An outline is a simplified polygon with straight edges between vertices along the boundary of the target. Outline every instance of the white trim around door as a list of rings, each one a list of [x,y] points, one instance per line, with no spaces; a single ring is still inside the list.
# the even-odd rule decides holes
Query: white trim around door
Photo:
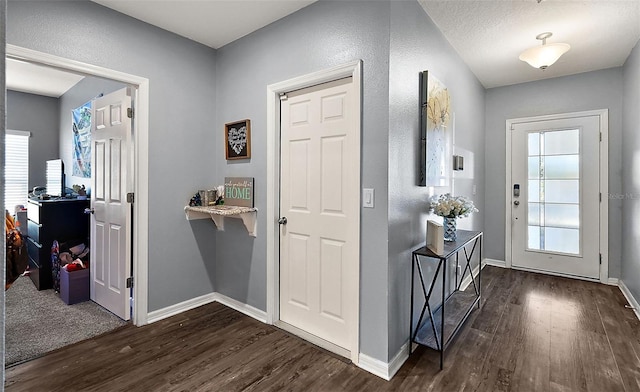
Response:
[[[278,216],[280,208],[279,204],[280,196],[279,192],[280,182],[280,108],[279,103],[280,95],[289,92],[348,77],[352,77],[355,88],[355,98],[358,113],[361,113],[361,78],[362,60],[352,62],[267,86],[267,323],[276,324],[279,320],[279,231]],[[350,358],[354,364],[358,364],[359,350],[359,315],[351,333],[351,343]],[[356,144],[360,146],[361,118],[358,114],[356,128],[358,132]],[[356,296],[353,308],[358,316],[360,297]],[[360,150],[356,156],[352,157],[354,163],[360,166]],[[320,344],[311,337],[305,337],[313,343]],[[359,292],[359,282],[357,280],[355,292]],[[358,256],[358,272],[354,275],[359,277],[359,253]],[[357,182],[360,183],[359,170]]]
[[[149,116],[149,79],[98,66],[69,59],[25,48],[10,44],[6,44],[6,57],[12,58],[80,74],[104,78],[124,83],[135,87],[136,114],[134,120],[134,146],[135,151],[134,174],[134,186],[135,192],[133,241],[134,245],[134,253],[132,261],[135,278],[133,312],[133,322],[137,327],[148,323],[148,201],[149,197],[148,172]]]
[[[609,279],[608,274],[609,265],[608,242],[608,109],[586,111],[510,119],[506,120],[506,146],[505,209],[505,264],[506,268],[512,268],[512,208],[511,204],[512,198],[512,152],[511,148],[512,142],[512,127],[519,123],[566,119],[591,116],[599,116],[599,121],[601,142],[599,147],[600,171],[599,189],[601,197],[599,208],[599,231],[601,262],[599,273],[599,281],[604,284],[608,284]],[[567,276],[574,278],[576,276]],[[561,274],[556,275],[566,276]]]

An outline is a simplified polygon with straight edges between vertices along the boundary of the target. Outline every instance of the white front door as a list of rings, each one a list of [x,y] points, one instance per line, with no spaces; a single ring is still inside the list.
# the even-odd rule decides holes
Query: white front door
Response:
[[[280,225],[280,321],[348,351],[352,350],[357,322],[359,243],[359,169],[359,130],[356,126],[359,113],[355,99],[353,78],[346,78],[289,93],[281,103],[281,166],[280,213],[288,221]]]
[[[94,212],[91,218],[91,299],[124,320],[130,320],[130,289],[126,287],[126,281],[131,269],[131,243],[130,239],[131,227],[130,203],[128,205],[126,195],[132,184],[132,160],[130,156],[132,142],[131,119],[127,116],[132,101],[126,88],[94,100],[92,112],[92,151],[93,155],[91,205]]]
[[[527,269],[594,279],[599,278],[600,266],[600,186],[600,116],[592,116],[525,122],[513,124],[511,139],[511,193],[512,241],[512,266]]]

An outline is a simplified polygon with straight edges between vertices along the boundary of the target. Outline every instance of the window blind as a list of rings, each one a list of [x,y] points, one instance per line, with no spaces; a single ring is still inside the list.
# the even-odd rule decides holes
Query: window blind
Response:
[[[29,132],[7,130],[5,137],[5,203],[5,208],[12,215],[16,205],[20,204],[26,207],[28,195],[29,159]]]

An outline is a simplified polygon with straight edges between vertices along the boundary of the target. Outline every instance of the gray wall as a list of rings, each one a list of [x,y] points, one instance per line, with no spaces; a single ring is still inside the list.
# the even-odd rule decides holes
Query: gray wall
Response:
[[[640,41],[635,47],[626,61],[623,68],[624,96],[623,121],[622,176],[623,207],[622,222],[622,269],[620,277],[636,299],[640,300],[640,243],[640,184],[638,180],[640,176],[640,60]]]
[[[59,136],[59,155],[63,160],[65,166],[66,180],[66,186],[71,188],[73,184],[84,185],[87,189],[91,189],[91,178],[85,178],[73,176],[73,142],[72,119],[72,110],[99,96],[101,94],[107,94],[127,86],[122,83],[95,77],[86,77],[60,97],[59,102],[59,120],[58,124]]]
[[[486,92],[486,137],[485,168],[486,172],[485,195],[485,257],[505,261],[505,193],[506,137],[505,128],[507,119],[532,116],[602,109],[609,109],[609,194],[618,195],[622,192],[621,174],[622,168],[622,95],[623,87],[622,68],[608,69],[546,80],[490,89]],[[609,202],[609,277],[620,277],[622,201],[616,197],[610,197]]]
[[[47,160],[59,158],[58,126],[59,122],[59,99],[14,91],[7,91],[7,125],[8,129],[24,131],[29,131],[31,135],[29,142],[29,190],[38,185],[46,185],[45,164]]]
[[[87,1],[8,1],[7,42],[16,45],[145,77],[150,80],[149,191],[149,311],[160,309],[214,291],[214,231],[211,222],[202,221],[186,222],[183,210],[192,194],[214,178],[213,166],[216,143],[211,116],[215,99],[215,52],[207,47]]]
[[[420,138],[419,121],[419,72],[426,70],[433,73],[449,89],[455,120],[455,152],[465,156],[465,170],[454,174],[454,194],[470,197],[481,211],[459,221],[458,228],[470,230],[483,230],[484,180],[484,130],[485,90],[418,3],[405,1],[399,2],[391,1],[390,91],[389,146],[389,256],[388,260],[389,276],[389,341],[388,360],[392,359],[409,337],[409,322],[411,267],[411,251],[425,243],[427,219],[442,221],[440,217],[428,213],[428,199],[430,195],[450,192],[450,187],[429,188],[416,186]],[[473,196],[473,185],[477,186],[477,193]],[[435,272],[425,263],[426,271]]]
[[[217,164],[219,184],[225,176],[252,176],[256,178],[256,205],[260,211],[266,211],[266,102],[266,85],[360,58],[364,60],[362,170],[362,186],[376,188],[376,209],[362,209],[361,250],[361,352],[385,361],[395,354],[408,337],[410,250],[424,241],[427,189],[416,187],[416,157],[418,142],[418,72],[427,68],[439,74],[454,93],[454,103],[460,148],[473,153],[475,160],[483,161],[484,89],[416,2],[343,2],[321,1],[253,34],[220,49],[217,54],[218,99],[216,103],[218,126],[221,130],[224,123],[243,118],[252,119],[252,158],[250,162],[226,162],[221,154]],[[239,222],[217,235],[216,287],[219,292],[261,309],[266,309],[266,237],[249,238]],[[484,181],[482,163],[456,182],[457,193],[471,196],[472,185],[476,184],[482,196]],[[482,215],[478,214],[467,222],[461,221],[461,228],[482,229]],[[267,231],[264,216],[259,213],[259,234]],[[477,205],[485,204],[481,196],[475,196]],[[255,68],[256,58],[262,66]],[[218,143],[224,143],[220,132]],[[283,43],[273,47],[270,42]],[[386,221],[389,215],[394,223]]]
[[[254,239],[248,236],[240,222],[230,222],[225,231],[217,234],[216,275],[216,288],[218,292],[266,311],[266,226],[275,222],[266,222],[266,89],[267,85],[358,59],[363,59],[362,174],[362,186],[376,189],[375,208],[361,210],[361,303],[360,332],[361,352],[382,360],[387,360],[387,253],[388,227],[387,223],[388,109],[389,14],[390,4],[386,1],[367,2],[355,1],[320,1],[218,50],[216,68],[217,89],[216,102],[215,151],[216,183],[222,183],[224,176],[255,176],[255,204],[258,209],[258,236]],[[252,122],[252,157],[250,161],[226,161],[223,152],[223,123],[249,117]]]

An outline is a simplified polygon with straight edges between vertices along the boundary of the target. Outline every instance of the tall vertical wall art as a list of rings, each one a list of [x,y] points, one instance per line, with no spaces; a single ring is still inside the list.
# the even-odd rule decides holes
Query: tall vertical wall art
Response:
[[[453,133],[452,118],[452,111],[448,89],[440,81],[427,71],[422,71],[420,75],[421,137],[421,155],[418,185],[440,187],[449,186],[452,156],[452,137]]]

